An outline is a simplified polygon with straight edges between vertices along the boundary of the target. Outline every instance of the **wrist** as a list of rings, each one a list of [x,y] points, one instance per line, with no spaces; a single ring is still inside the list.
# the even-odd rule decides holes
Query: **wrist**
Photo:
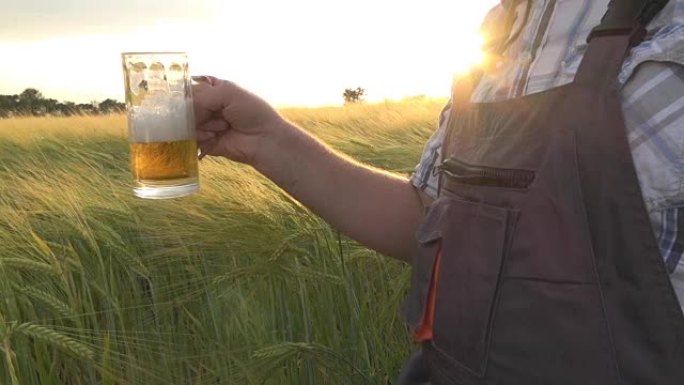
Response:
[[[276,121],[266,127],[262,130],[256,146],[254,153],[249,162],[250,165],[263,174],[268,174],[268,171],[273,169],[275,164],[282,163],[286,151],[291,147],[287,144],[299,129],[287,121],[283,118],[279,117]]]

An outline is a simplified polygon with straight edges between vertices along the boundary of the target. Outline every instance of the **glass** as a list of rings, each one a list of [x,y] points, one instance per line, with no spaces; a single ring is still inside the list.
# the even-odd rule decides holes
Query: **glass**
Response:
[[[139,53],[123,53],[122,58],[124,74],[129,133],[130,165],[134,180],[133,192],[138,197],[152,199],[162,199],[180,197],[198,191],[199,187],[197,145],[192,98],[191,79],[189,75],[187,55],[181,52],[144,52]]]

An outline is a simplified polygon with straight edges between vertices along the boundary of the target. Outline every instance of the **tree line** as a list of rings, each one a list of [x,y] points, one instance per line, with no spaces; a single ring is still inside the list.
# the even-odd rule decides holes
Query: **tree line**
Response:
[[[0,118],[4,118],[16,116],[67,116],[89,114],[99,114],[120,113],[125,111],[125,104],[112,99],[107,99],[101,102],[82,103],[78,104],[73,102],[67,101],[61,102],[55,99],[45,98],[39,90],[31,88],[28,88],[19,94],[11,95],[0,95]]]
[[[101,102],[94,101],[90,103],[82,103],[78,104],[70,101],[61,102],[55,99],[45,98],[39,90],[32,88],[28,88],[19,94],[9,95],[0,95],[0,118],[7,118],[17,116],[63,116],[82,115],[86,114],[91,115],[117,113],[124,113],[126,108],[125,104],[112,99],[107,99]],[[346,104],[362,102],[366,91],[360,87],[355,88],[357,89],[348,88],[344,90],[343,97]]]

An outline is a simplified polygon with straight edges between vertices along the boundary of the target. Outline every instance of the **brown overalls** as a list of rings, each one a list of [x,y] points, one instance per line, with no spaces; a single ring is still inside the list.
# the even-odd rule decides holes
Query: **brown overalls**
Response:
[[[573,83],[536,94],[503,102],[469,104],[474,79],[462,79],[456,88],[444,146],[439,193],[418,232],[421,249],[414,262],[412,288],[403,310],[409,326],[416,329],[429,311],[433,317],[432,337],[400,376],[399,384],[468,384],[513,385],[559,384],[578,385],[684,385],[684,317],[664,266],[643,201],[626,136],[617,77],[628,49],[643,40],[646,25],[667,1],[613,0],[601,24],[591,32],[588,48]],[[427,306],[431,285],[435,307]]]

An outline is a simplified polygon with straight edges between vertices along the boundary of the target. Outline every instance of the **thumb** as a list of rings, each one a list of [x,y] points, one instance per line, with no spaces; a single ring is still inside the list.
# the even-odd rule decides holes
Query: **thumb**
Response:
[[[196,76],[192,78],[197,83],[193,85],[193,94],[195,110],[195,115],[197,123],[203,123],[207,121],[214,115],[219,115],[222,110],[231,104],[237,88],[233,83],[210,76]]]

